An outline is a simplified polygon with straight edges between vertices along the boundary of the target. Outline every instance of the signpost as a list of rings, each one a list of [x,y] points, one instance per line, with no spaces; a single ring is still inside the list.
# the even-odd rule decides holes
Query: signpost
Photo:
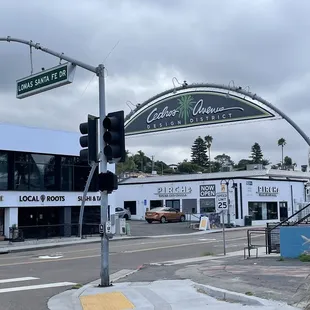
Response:
[[[20,99],[40,93],[51,89],[69,84],[73,82],[74,75],[76,66],[68,62],[55,67],[54,67],[24,78],[20,79],[16,81],[17,85],[16,92],[16,98]]]
[[[223,235],[223,239],[224,255],[226,255],[226,247],[225,228],[225,219],[224,215],[225,213],[228,209],[228,196],[226,192],[218,192],[220,193],[216,193],[216,212],[222,214],[222,219]]]

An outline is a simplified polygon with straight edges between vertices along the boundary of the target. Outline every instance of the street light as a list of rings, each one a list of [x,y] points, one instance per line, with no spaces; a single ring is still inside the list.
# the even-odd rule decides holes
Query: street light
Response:
[[[221,180],[221,185],[225,184],[226,185],[227,197],[228,201],[227,216],[227,224],[230,225],[230,206],[229,189],[229,185],[232,180],[232,187],[230,188],[237,188],[237,183],[235,183],[233,179],[224,179],[226,180]]]

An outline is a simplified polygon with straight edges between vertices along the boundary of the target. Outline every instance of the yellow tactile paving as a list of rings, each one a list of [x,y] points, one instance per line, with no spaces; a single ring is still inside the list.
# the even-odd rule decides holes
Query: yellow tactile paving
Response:
[[[133,309],[136,307],[120,292],[111,292],[107,293],[103,293],[92,295],[85,296],[81,296],[80,299],[83,309],[84,310],[122,310]]]

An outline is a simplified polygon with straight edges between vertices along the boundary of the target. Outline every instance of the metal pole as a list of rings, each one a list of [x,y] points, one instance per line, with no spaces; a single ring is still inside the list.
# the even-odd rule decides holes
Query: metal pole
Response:
[[[99,163],[93,162],[91,166],[91,170],[87,180],[83,194],[79,218],[79,236],[82,240],[83,235],[82,234],[82,228],[83,222],[84,208],[87,195],[90,184],[94,173],[98,164]]]
[[[101,273],[100,271],[101,285],[102,287],[106,287],[110,285],[109,274],[109,239],[106,233],[106,228],[108,205],[108,195],[106,191],[101,192],[101,224],[103,224],[104,230],[104,234],[101,235]],[[107,160],[104,155],[104,151],[105,143],[103,139],[104,132],[103,121],[106,116],[105,97],[105,90],[104,67],[101,63],[98,67],[98,71],[97,74],[99,78],[99,104],[100,132],[100,152],[99,173],[107,173]]]
[[[225,229],[224,215],[224,211],[222,211],[222,220],[223,236],[223,244],[224,252],[224,256],[226,256],[226,244]]]
[[[59,58],[67,61],[83,68],[87,70],[92,72],[97,73],[97,68],[93,66],[84,63],[80,61],[65,55],[64,53],[59,53],[43,47],[38,43],[33,43],[32,41],[22,40],[24,39],[13,38],[9,36],[5,37],[0,37],[0,41],[15,42],[31,46],[32,47]]]
[[[227,204],[228,202],[227,209],[227,220],[229,226],[230,224],[230,206],[229,191],[229,181],[226,182],[227,198]]]

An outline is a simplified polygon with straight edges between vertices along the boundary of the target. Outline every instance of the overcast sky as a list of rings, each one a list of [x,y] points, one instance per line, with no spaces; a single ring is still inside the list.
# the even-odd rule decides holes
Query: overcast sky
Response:
[[[190,83],[205,82],[227,84],[232,80],[236,86],[249,87],[251,92],[255,93],[274,104],[295,121],[306,133],[310,134],[310,44],[308,37],[310,22],[309,16],[310,4],[309,0],[147,0],[55,0],[51,1],[33,0],[24,1],[12,0],[1,2],[0,19],[0,37],[10,36],[39,42],[44,46],[96,66],[103,61],[107,68],[106,93],[108,111],[124,109],[126,114],[131,112],[125,102],[140,103],[162,91],[173,87],[172,78]],[[98,114],[98,85],[96,76],[78,67],[73,84],[20,100],[15,97],[17,79],[30,75],[30,55],[28,46],[14,43],[0,42],[0,121],[23,125],[77,131],[80,123],[86,120],[87,114]],[[308,145],[285,120],[278,120],[214,127],[201,127],[195,129],[161,133],[143,137],[139,136],[127,138],[127,148],[133,153],[141,149],[150,157],[170,163],[176,163],[190,157],[190,147],[197,136],[213,135],[212,156],[225,152],[235,161],[249,157],[251,145],[257,142],[261,145],[265,157],[275,163],[281,161],[281,151],[277,144],[278,138],[286,138],[285,154],[292,157],[299,166],[308,162]],[[33,51],[33,68],[34,72],[57,65],[60,60],[38,51]]]

